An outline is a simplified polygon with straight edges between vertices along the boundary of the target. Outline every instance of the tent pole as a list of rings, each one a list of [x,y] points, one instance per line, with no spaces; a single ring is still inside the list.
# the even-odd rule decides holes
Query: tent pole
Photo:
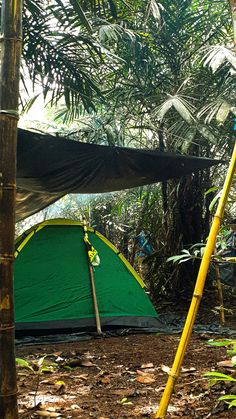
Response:
[[[102,334],[101,327],[99,312],[98,307],[96,293],[94,278],[93,269],[90,262],[89,258],[88,257],[88,262],[90,278],[91,286],[92,291],[94,308],[96,324],[97,332],[100,336]]]
[[[19,88],[19,78],[21,57],[22,35],[22,0],[3,0],[1,11],[1,65],[0,88],[0,419],[13,419],[18,418],[17,397],[17,388],[14,339],[15,334],[14,321],[13,273],[14,251],[15,213],[16,173],[16,150],[18,114]]]
[[[235,143],[233,152],[220,199],[218,205],[213,221],[208,239],[203,257],[201,263],[191,303],[177,351],[175,357],[159,407],[159,408],[154,418],[165,418],[170,400],[174,389],[175,383],[179,376],[186,350],[191,336],[192,330],[198,310],[200,302],[203,292],[206,278],[211,258],[215,248],[216,237],[218,233],[221,221],[223,217],[224,211],[235,172],[236,164],[236,143]]]
[[[89,250],[87,247],[87,258],[89,271],[91,287],[92,291],[93,301],[96,324],[97,332],[100,336],[102,334],[101,327],[101,325],[99,313],[97,301],[96,291],[94,278],[93,267],[92,267],[89,255]],[[88,240],[87,225],[86,220],[87,219],[83,218],[84,239],[84,241],[86,246],[90,245],[91,246],[90,242]]]

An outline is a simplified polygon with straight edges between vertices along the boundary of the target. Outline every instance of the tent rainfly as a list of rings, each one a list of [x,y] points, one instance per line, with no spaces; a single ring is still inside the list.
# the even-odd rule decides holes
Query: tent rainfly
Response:
[[[18,238],[16,245],[14,271],[15,314],[16,330],[25,331],[72,329],[73,330],[95,330],[96,326],[90,280],[86,245],[84,241],[84,232],[83,225],[79,222],[61,219],[55,219],[42,222],[31,228]],[[140,327],[153,328],[161,326],[157,314],[144,289],[144,283],[121,253],[101,234],[92,228],[88,228],[89,240],[97,251],[101,261],[100,265],[94,268],[94,276],[99,313],[102,328],[113,327]]]
[[[59,137],[18,129],[17,156],[17,183],[16,206],[16,222],[27,217],[53,203],[63,196],[70,193],[101,193],[121,190],[154,183],[183,176],[219,163],[218,160],[162,152],[155,150],[150,150],[108,146],[84,143]]]

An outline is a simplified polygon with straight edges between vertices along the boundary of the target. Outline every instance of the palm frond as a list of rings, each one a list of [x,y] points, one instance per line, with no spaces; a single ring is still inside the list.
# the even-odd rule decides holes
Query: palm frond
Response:
[[[92,27],[83,9],[80,4],[79,0],[69,0],[69,1],[72,6],[74,10],[77,14],[80,21],[80,23],[81,23],[86,27],[89,32],[92,32]]]
[[[176,94],[176,95],[173,96],[169,95],[169,98],[156,109],[156,114],[158,115],[160,122],[162,121],[166,114],[171,108],[175,108],[175,109],[184,120],[189,123],[193,122],[194,118],[193,114],[195,109],[195,107],[188,101],[182,96]]]
[[[222,65],[229,62],[236,71],[236,59],[235,55],[232,51],[232,50],[224,46],[220,45],[216,45],[208,48],[203,58],[203,61],[204,65],[208,65],[212,70],[214,74]]]
[[[161,10],[163,10],[163,6],[159,3],[158,3],[154,0],[149,0],[148,4],[147,5],[145,14],[144,19],[144,28],[147,24],[148,20],[152,15],[155,20],[157,27],[158,27],[161,22]]]
[[[32,14],[31,9],[27,9],[24,15],[24,41],[23,55],[24,61],[29,71],[33,84],[41,82],[44,88],[45,97],[49,90],[53,91],[52,100],[53,104],[64,95],[68,106],[73,104],[77,106],[81,100],[86,109],[94,107],[94,97],[102,96],[95,70],[103,60],[102,54],[97,41],[82,28],[79,30],[71,28],[70,34],[64,26],[64,16],[61,20],[61,14],[55,14],[55,8],[46,10],[42,9],[40,14],[35,18],[35,7]]]
[[[213,101],[208,103],[204,106],[202,108],[198,113],[198,118],[201,118],[204,114],[205,116],[206,114],[204,122],[209,125],[212,121],[214,117],[215,118],[217,122],[221,124],[225,122],[231,109],[232,105],[222,97],[218,97]]]

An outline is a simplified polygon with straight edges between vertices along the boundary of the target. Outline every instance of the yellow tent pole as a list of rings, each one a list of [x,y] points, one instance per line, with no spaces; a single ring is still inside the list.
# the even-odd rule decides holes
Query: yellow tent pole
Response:
[[[185,354],[190,338],[200,302],[203,292],[211,257],[214,251],[216,238],[224,212],[235,171],[236,165],[236,143],[235,143],[233,152],[220,199],[218,205],[213,221],[208,239],[203,257],[201,263],[191,303],[184,327],[176,354],[163,395],[157,412],[154,418],[165,418],[176,380],[179,376]]]

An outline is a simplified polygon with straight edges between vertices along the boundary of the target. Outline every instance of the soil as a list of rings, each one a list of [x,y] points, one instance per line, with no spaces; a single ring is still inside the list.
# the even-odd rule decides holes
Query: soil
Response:
[[[114,337],[95,338],[85,341],[43,344],[28,346],[17,346],[17,357],[28,362],[28,366],[18,366],[19,410],[20,419],[50,417],[86,419],[93,418],[99,419],[154,418],[168,377],[168,373],[173,361],[180,337],[178,330],[181,330],[189,305],[189,301],[168,302],[159,300],[158,309],[161,317],[175,333],[169,334],[137,334]],[[203,374],[210,371],[216,371],[236,377],[236,372],[230,361],[230,356],[227,352],[228,346],[216,347],[209,344],[209,339],[236,339],[236,303],[235,292],[227,292],[225,298],[226,316],[227,328],[220,328],[216,306],[215,290],[205,292],[197,319],[197,333],[193,333],[187,351],[180,376],[175,386],[166,419],[191,418],[203,419],[236,418],[236,407],[228,408],[227,404],[218,400],[220,396],[227,394],[236,395],[236,381],[220,381],[211,386]]]
[[[36,365],[38,359],[48,354],[42,365],[49,365],[44,372],[37,371],[33,373],[22,367],[18,367],[19,398],[20,418],[39,418],[43,417],[112,419],[117,418],[153,418],[157,408],[168,376],[167,372],[172,363],[179,339],[179,335],[168,335],[147,334],[95,339],[88,341],[17,348],[17,356],[27,361],[32,365]],[[226,367],[219,367],[217,363],[229,359],[225,347],[213,347],[208,345],[208,339],[213,338],[204,334],[193,334],[185,359],[181,375],[176,385],[166,418],[236,418],[236,408],[228,409],[227,405],[216,399],[225,394],[236,394],[236,386],[231,383],[222,382],[210,387],[208,381],[203,377],[204,373],[215,369],[227,374],[232,374],[232,367],[226,363]],[[53,363],[58,364],[56,368],[50,365]],[[37,386],[36,400],[34,400]]]

